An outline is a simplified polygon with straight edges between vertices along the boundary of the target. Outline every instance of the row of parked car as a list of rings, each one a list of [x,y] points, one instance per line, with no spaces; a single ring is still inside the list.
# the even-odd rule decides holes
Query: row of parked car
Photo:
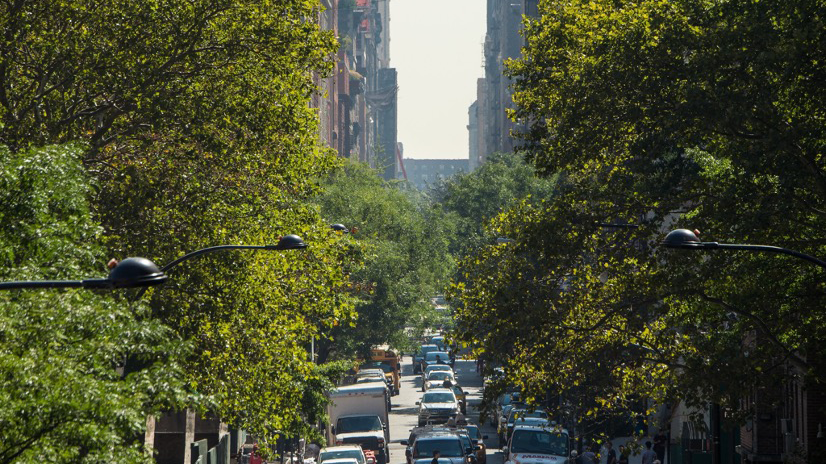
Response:
[[[523,403],[519,391],[510,391],[499,396],[490,416],[490,424],[496,427],[506,464],[543,464],[551,462],[566,462],[570,456],[575,456],[575,451],[571,451],[571,442],[568,432],[551,419],[548,413],[540,407]]]

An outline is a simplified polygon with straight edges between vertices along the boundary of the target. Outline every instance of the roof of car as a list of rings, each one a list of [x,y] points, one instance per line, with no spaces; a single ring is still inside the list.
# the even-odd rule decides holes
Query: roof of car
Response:
[[[436,370],[435,368],[439,368],[438,370],[448,370],[452,371],[454,369],[447,364],[431,364],[426,367],[426,369]]]
[[[421,436],[440,436],[451,435],[465,434],[468,432],[464,429],[464,425],[454,426],[450,426],[443,424],[436,425],[428,425],[414,428],[411,430],[410,439],[412,440]]]
[[[509,418],[516,415],[523,414],[534,414],[539,413],[544,414],[547,418],[548,414],[545,410],[538,408],[531,410],[524,407],[513,407],[510,411]],[[535,415],[531,417],[536,417]],[[530,417],[532,416],[527,416]]]
[[[412,441],[420,437],[425,436],[442,436],[451,432],[451,430],[447,428],[443,425],[425,425],[427,426],[416,427],[412,429],[410,433],[410,444],[412,444]]]
[[[416,440],[422,440],[435,439],[447,437],[458,437],[458,434],[456,430],[444,429],[438,429],[434,428],[434,429],[426,431],[416,434]]]
[[[569,434],[567,430],[558,426],[553,426],[550,428],[546,426],[528,425],[517,425],[514,429],[514,433],[521,430],[534,431],[545,431],[551,433]]]
[[[357,450],[361,451],[362,450],[361,446],[357,445],[338,445],[340,446],[328,447],[324,448],[320,450],[321,453],[329,451],[342,451]]]
[[[359,384],[356,384],[338,387],[330,393],[330,396],[345,396],[353,394],[370,393],[374,393],[379,394],[384,392],[387,388],[385,384],[369,383],[363,383]]]

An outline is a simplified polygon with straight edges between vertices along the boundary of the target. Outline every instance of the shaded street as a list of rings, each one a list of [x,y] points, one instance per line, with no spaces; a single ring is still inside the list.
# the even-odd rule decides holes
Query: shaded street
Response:
[[[401,390],[399,395],[393,398],[393,408],[390,415],[390,439],[391,464],[400,464],[405,463],[405,447],[398,442],[408,438],[410,430],[417,425],[417,419],[418,407],[415,403],[421,399],[421,377],[412,373],[411,357],[403,357],[403,373]],[[475,361],[457,359],[455,369],[458,383],[467,394],[468,402],[467,417],[470,421],[478,424],[478,412],[475,407],[480,403],[482,395],[481,390],[483,382],[481,376],[476,373]],[[487,460],[488,464],[502,464],[502,455],[499,449],[495,428],[486,423],[481,425],[483,434],[489,436],[485,442],[488,446]]]

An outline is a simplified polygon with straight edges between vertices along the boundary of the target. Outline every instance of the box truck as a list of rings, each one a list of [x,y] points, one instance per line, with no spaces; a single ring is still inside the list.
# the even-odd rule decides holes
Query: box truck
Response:
[[[387,464],[389,457],[389,452],[387,448],[389,441],[388,390],[383,383],[365,383],[338,387],[329,393],[330,402],[328,406],[329,422],[326,435],[328,446],[351,444],[359,444],[366,451],[373,451],[376,457],[377,464]]]

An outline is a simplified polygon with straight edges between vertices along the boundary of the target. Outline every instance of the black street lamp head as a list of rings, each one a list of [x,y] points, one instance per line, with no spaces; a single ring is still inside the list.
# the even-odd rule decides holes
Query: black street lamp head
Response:
[[[281,237],[278,243],[275,248],[277,250],[281,250],[302,249],[307,248],[307,244],[303,240],[302,238],[294,234],[286,235]]]
[[[151,261],[147,259],[138,257],[134,257],[125,259],[115,266],[110,272],[106,281],[114,288],[122,288],[145,287],[162,284],[167,280],[167,276]]]
[[[334,231],[339,232],[346,234],[350,232],[348,228],[345,225],[341,224],[332,224],[331,227]]]
[[[666,248],[692,249],[702,248],[703,244],[694,232],[686,229],[677,229],[668,233],[662,243]]]

